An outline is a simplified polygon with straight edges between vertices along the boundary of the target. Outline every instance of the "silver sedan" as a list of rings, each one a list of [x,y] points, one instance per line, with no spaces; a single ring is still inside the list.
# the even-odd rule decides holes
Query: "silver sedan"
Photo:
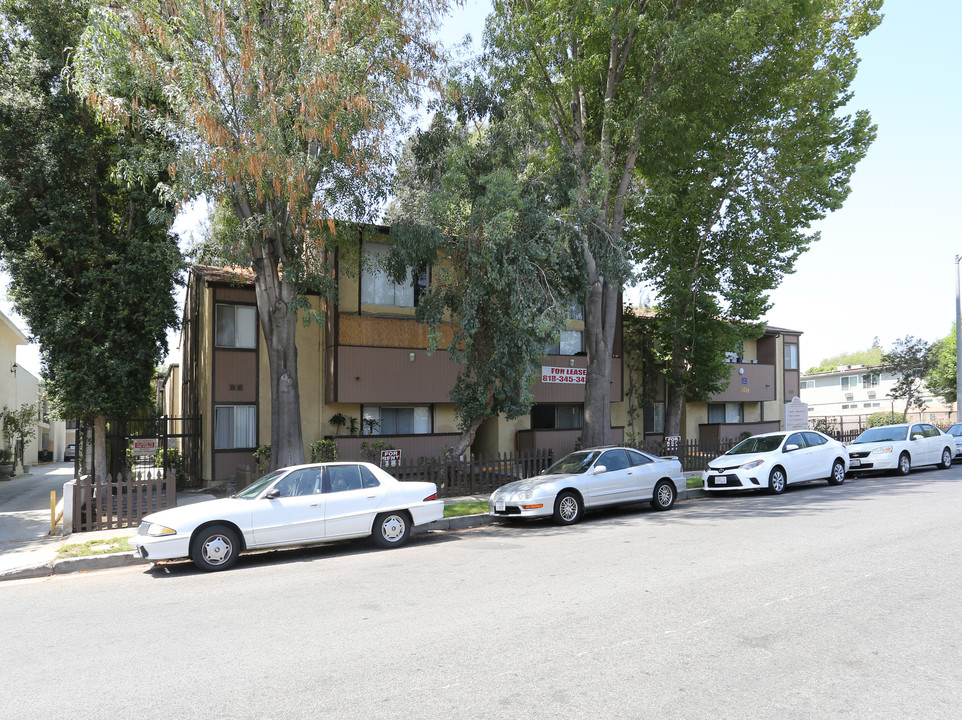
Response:
[[[539,475],[500,486],[489,498],[489,514],[497,517],[514,518],[552,517],[556,523],[565,525],[577,522],[582,518],[584,511],[621,504],[648,501],[655,510],[668,510],[673,506],[678,494],[687,486],[680,462],[674,457],[659,457],[630,448],[619,447],[581,450],[567,455]]]

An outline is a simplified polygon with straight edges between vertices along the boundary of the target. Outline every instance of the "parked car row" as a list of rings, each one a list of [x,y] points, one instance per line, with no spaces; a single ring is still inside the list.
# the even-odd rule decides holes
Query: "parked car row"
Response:
[[[222,570],[234,565],[240,552],[369,536],[382,548],[398,547],[407,541],[412,527],[442,519],[444,502],[438,499],[436,484],[425,482],[400,482],[379,467],[363,462],[333,462],[287,467],[267,474],[231,497],[164,510],[146,516],[131,544],[138,556],[150,560],[189,558],[203,570]],[[710,492],[755,489],[781,494],[789,484],[826,480],[831,485],[841,485],[848,474],[892,469],[904,475],[920,464],[949,467],[956,453],[956,438],[925,422],[868,429],[847,446],[817,431],[774,432],[749,437],[709,463],[702,476],[703,488]],[[489,497],[489,515],[507,519],[550,517],[560,525],[577,523],[586,511],[629,503],[648,502],[657,512],[671,509],[687,482],[677,457],[660,457],[625,446],[580,450],[566,456],[535,477],[510,482],[496,489]]]
[[[935,426],[927,423],[906,423],[866,429],[847,446],[817,431],[776,432],[753,436],[739,443],[722,456],[710,462],[703,474],[703,486],[706,491],[756,489],[765,489],[774,494],[781,493],[790,484],[826,479],[830,485],[842,485],[846,476],[869,472],[894,471],[907,476],[915,466],[935,465],[948,469],[959,452],[958,443],[962,438],[945,433]]]

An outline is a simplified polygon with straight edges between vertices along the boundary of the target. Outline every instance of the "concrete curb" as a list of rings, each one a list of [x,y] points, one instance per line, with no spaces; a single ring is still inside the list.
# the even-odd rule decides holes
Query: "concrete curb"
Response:
[[[7,580],[42,578],[57,575],[77,573],[137,565],[147,565],[149,561],[134,556],[133,552],[123,552],[91,556],[59,559],[37,566],[14,569],[0,573],[0,582]],[[430,524],[412,528],[412,534],[417,535],[435,531],[447,532],[473,528],[497,523],[499,519],[486,514],[479,514],[447,518],[443,518]],[[688,500],[706,497],[708,493],[701,489],[685,489],[678,494],[678,500]]]

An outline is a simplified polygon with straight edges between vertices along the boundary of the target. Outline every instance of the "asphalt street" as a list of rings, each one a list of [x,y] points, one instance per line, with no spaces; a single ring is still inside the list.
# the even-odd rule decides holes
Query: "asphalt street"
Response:
[[[563,529],[542,521],[416,536],[406,548],[378,552],[365,541],[244,556],[233,571],[204,575],[186,563],[6,582],[0,585],[0,612],[6,620],[0,662],[14,682],[0,684],[0,717],[140,718],[720,718],[958,718],[962,700],[962,627],[956,602],[962,594],[961,466],[944,471],[920,470],[909,476],[856,479],[834,488],[821,483],[790,489],[782,496],[747,494],[681,502],[664,514],[640,505],[589,516],[579,525]]]

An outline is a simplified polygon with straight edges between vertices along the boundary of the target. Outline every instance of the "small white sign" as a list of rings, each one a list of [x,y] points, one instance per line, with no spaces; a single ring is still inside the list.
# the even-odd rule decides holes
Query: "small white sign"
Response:
[[[541,381],[544,383],[560,383],[585,384],[587,372],[586,368],[571,368],[542,366],[542,372]]]
[[[784,431],[808,430],[809,407],[808,404],[803,402],[796,395],[790,403],[784,404]]]
[[[383,450],[381,453],[381,467],[395,467],[399,465],[401,458],[401,449],[392,449],[390,450]]]
[[[157,438],[137,438],[132,440],[132,451],[135,456],[151,456],[155,455],[159,446],[159,442]]]
[[[666,449],[676,449],[680,446],[681,442],[681,436],[666,436],[665,441]]]

